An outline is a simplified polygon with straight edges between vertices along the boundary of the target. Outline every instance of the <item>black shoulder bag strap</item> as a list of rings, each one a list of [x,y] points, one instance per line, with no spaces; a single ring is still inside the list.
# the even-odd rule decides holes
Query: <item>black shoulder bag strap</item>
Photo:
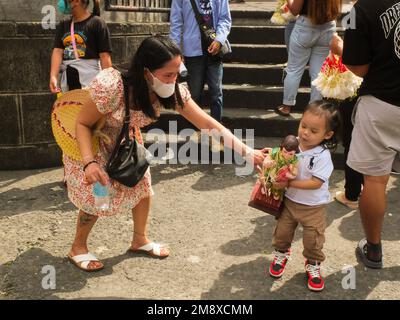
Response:
[[[204,22],[202,16],[199,11],[197,6],[195,2],[195,0],[190,0],[198,25],[201,37],[201,39],[202,49],[204,53],[207,53],[207,48],[205,36],[203,31],[202,28],[206,30],[204,30],[205,32],[207,30],[207,26]]]
[[[192,6],[197,22],[199,26],[199,27],[203,24],[204,24],[202,17],[195,2],[195,0],[190,0]]]
[[[130,116],[129,99],[129,95],[128,86],[125,80],[123,79],[124,92],[125,114],[122,128],[113,151],[109,159],[107,166],[107,168],[111,161],[115,156],[118,151],[122,141],[125,137],[125,141],[127,141],[131,138],[129,136]],[[135,138],[135,129],[133,127],[134,136],[134,140]]]

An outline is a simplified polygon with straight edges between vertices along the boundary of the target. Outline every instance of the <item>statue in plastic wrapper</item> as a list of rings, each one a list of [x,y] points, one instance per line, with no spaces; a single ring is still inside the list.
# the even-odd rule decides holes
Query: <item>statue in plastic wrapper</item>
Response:
[[[284,189],[275,189],[273,185],[276,182],[284,182],[295,178],[298,170],[298,160],[296,154],[298,151],[299,144],[297,138],[293,135],[288,135],[282,142],[280,146],[272,149],[263,162],[262,167],[258,167],[259,177],[253,189],[249,203],[249,206],[253,207],[273,215],[278,219],[282,211],[283,207]]]

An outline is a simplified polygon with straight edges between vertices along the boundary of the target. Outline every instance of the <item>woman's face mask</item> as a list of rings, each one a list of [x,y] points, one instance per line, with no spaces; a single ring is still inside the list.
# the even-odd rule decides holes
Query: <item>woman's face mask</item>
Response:
[[[156,77],[149,71],[149,72],[153,79],[153,84],[150,84],[150,86],[155,93],[160,97],[163,98],[167,98],[173,95],[175,91],[175,82],[171,83],[165,83],[160,80]]]
[[[70,4],[68,0],[58,0],[58,5],[57,3],[58,11],[61,13],[65,15],[67,15],[71,14],[71,8]]]

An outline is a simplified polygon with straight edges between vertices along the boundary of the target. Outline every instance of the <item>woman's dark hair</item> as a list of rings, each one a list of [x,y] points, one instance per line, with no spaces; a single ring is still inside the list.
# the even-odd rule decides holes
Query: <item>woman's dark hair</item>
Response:
[[[92,14],[96,16],[100,16],[100,0],[93,0],[93,9]],[[80,1],[85,9],[89,6],[90,0],[80,0]]]
[[[321,116],[325,116],[327,125],[326,132],[333,131],[333,134],[331,138],[322,142],[321,145],[323,145],[328,149],[335,150],[339,141],[339,137],[341,130],[341,118],[340,113],[337,106],[333,103],[325,100],[316,100],[318,101],[311,102],[305,109],[303,114],[307,112],[310,112],[315,115]]]
[[[144,76],[145,68],[152,72],[163,67],[176,56],[180,56],[182,59],[182,53],[178,46],[171,40],[169,38],[157,35],[147,38],[141,43],[134,56],[127,73],[123,74],[123,78],[132,91],[133,102],[134,106],[140,109],[149,117],[153,119],[157,118],[155,111],[150,101],[148,84]],[[178,105],[183,108],[184,104],[180,92],[178,82],[175,83],[175,92],[171,97],[165,98],[159,97],[159,100],[163,107],[169,109],[174,109]]]
[[[314,24],[319,25],[326,23],[330,21],[335,20],[340,16],[341,12],[342,4],[342,0],[308,0],[308,10],[307,15],[311,20]]]

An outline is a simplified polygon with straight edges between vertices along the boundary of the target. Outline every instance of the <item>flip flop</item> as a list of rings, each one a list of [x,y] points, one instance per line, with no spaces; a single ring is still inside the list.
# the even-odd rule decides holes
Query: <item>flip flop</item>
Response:
[[[129,248],[128,251],[128,252],[135,253],[140,253],[148,255],[155,258],[159,258],[161,259],[165,258],[169,256],[169,254],[165,255],[161,255],[161,245],[157,243],[153,242],[150,242],[136,249]]]
[[[70,261],[77,267],[82,270],[89,272],[98,271],[104,268],[104,264],[102,267],[94,268],[88,268],[88,266],[91,262],[95,261],[99,261],[99,259],[97,259],[97,257],[90,253],[86,253],[88,254],[82,254],[74,256],[71,256],[69,253],[67,256]]]

